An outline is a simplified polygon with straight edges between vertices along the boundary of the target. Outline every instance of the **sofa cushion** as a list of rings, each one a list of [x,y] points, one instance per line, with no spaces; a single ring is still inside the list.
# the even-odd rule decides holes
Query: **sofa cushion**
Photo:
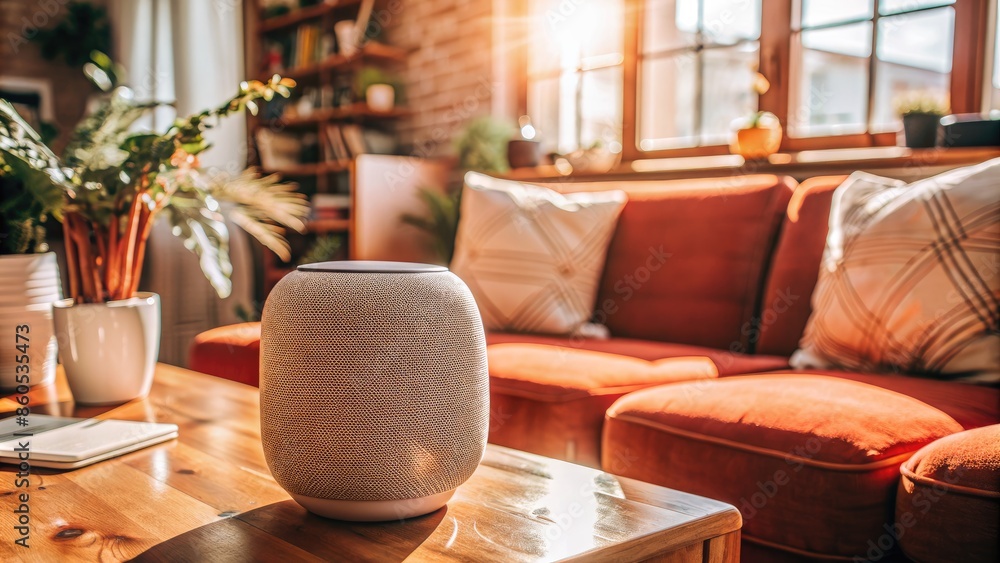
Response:
[[[259,322],[250,322],[219,327],[203,332],[196,336],[190,348],[188,368],[192,370],[255,386],[259,386],[259,367],[261,326]]]
[[[760,372],[778,369],[787,368],[787,358],[779,356],[759,355],[748,355],[730,351],[691,345],[626,338],[595,339],[587,338],[570,338],[541,335],[505,333],[487,333],[487,341],[488,345],[510,343],[533,344],[601,352],[652,361],[666,358],[687,357],[704,357],[710,360],[720,376]]]
[[[817,281],[828,230],[829,215],[833,192],[848,177],[844,176],[812,177],[799,185],[792,195],[784,217],[778,242],[772,256],[759,314],[750,340],[758,353],[790,356],[797,348],[811,311],[811,296]]]
[[[964,562],[994,562],[1000,559],[1000,548],[997,540],[1000,530],[1000,424],[955,434],[938,440],[920,450],[901,467],[902,476],[897,496],[894,535],[906,555],[918,561],[947,561],[959,554]]]
[[[761,290],[764,268],[771,253],[795,180],[768,175],[750,175],[697,180],[570,183],[542,184],[566,192],[587,190],[622,189],[629,195],[610,246],[597,301],[597,321],[607,325],[614,336],[746,351],[748,327]]]
[[[786,366],[786,359],[778,357],[755,357],[696,347],[625,339],[596,340],[491,333],[487,335],[489,364],[491,379],[491,418],[490,441],[497,444],[598,467],[601,431],[605,412],[612,403],[627,392],[668,382],[712,379],[723,373],[770,370]]]
[[[609,244],[627,197],[621,190],[564,194],[546,188],[469,172],[465,177],[460,217],[451,268],[469,287],[476,300],[486,329],[569,335],[581,330],[593,314],[597,291]]]
[[[961,168],[909,184],[856,171],[834,192],[826,248],[812,300],[813,309],[798,350],[790,359],[794,367],[834,367],[864,372],[909,373],[974,382],[1000,383],[1000,291],[995,264],[1000,256],[1000,215],[995,188],[1000,179],[1000,158],[973,166]]]
[[[617,401],[608,411],[603,440],[602,465],[606,471],[729,502],[744,513],[744,538],[805,553],[863,557],[869,538],[877,537],[892,517],[892,500],[898,480],[899,465],[918,449],[938,438],[960,431],[962,427],[945,413],[913,398],[863,383],[818,375],[769,374],[666,385],[634,392]]]
[[[1000,423],[1000,389],[967,385],[944,381],[894,374],[870,374],[833,370],[793,370],[789,373],[828,376],[864,383],[911,397],[943,412],[952,418],[966,430]]]

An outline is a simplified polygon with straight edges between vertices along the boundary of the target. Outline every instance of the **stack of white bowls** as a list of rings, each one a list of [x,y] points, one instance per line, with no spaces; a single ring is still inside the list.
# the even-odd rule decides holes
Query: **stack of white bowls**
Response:
[[[25,380],[18,381],[18,376],[27,373],[29,386],[50,382],[54,379],[57,361],[57,345],[52,318],[52,303],[61,298],[61,288],[56,255],[51,252],[43,254],[11,255],[0,256],[0,388],[11,391]],[[25,354],[28,358],[27,363],[23,362]]]

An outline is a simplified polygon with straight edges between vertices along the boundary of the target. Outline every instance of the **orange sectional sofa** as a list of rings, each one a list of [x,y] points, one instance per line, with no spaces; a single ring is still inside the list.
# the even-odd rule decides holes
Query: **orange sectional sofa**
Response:
[[[732,503],[744,514],[744,560],[896,560],[910,555],[926,561],[947,560],[967,549],[996,558],[996,526],[942,533],[952,519],[941,513],[962,506],[996,519],[1000,485],[981,476],[966,483],[964,473],[948,484],[949,502],[931,502],[926,512],[914,508],[912,494],[898,496],[912,505],[897,505],[901,466],[920,450],[961,431],[1000,424],[1000,390],[898,374],[886,375],[820,370],[791,370],[787,363],[805,327],[824,245],[832,193],[844,177],[818,177],[800,184],[776,176],[754,175],[701,180],[571,183],[549,184],[559,191],[623,189],[630,195],[608,253],[594,316],[614,335],[606,340],[515,334],[488,334],[491,381],[491,442],[583,464]],[[248,323],[200,334],[192,349],[190,368],[255,385],[260,326]],[[985,433],[979,439],[984,458],[1000,464],[1000,446]]]

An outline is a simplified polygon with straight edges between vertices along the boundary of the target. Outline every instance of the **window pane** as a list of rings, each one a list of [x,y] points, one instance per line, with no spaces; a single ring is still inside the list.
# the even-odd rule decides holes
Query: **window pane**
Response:
[[[755,64],[759,58],[758,48],[755,43],[752,48],[727,48],[709,49],[704,51],[703,87],[702,94],[700,144],[706,145],[727,143],[730,136],[733,121],[738,118],[748,116],[757,109],[757,96],[752,87],[755,71]]]
[[[655,53],[695,45],[697,41],[697,31],[702,30],[704,43],[733,44],[746,40],[756,40],[760,37],[761,0],[647,0],[643,17],[643,53]]]
[[[643,44],[642,48],[644,53],[654,53],[686,46],[693,46],[696,41],[695,32],[697,28],[697,0],[646,0],[643,17]],[[692,13],[681,13],[682,8]]]
[[[872,26],[870,22],[849,25],[816,30],[809,30],[801,32],[801,42],[805,49],[813,50],[859,58],[866,58],[870,56],[871,50],[871,32]]]
[[[899,129],[900,123],[894,105],[899,98],[916,94],[934,99],[946,106],[949,98],[954,24],[954,9],[949,8],[882,18],[879,22],[875,94],[875,103],[871,127],[872,131],[889,131]]]
[[[872,27],[870,22],[846,26],[801,32],[801,48],[797,50],[797,86],[792,93],[794,98],[789,110],[790,135],[801,137],[846,134],[864,132],[866,128],[868,97],[868,72]]]
[[[696,90],[696,57],[691,51],[678,56],[644,59],[641,68],[641,93],[639,111],[639,147],[646,151],[696,145],[696,131],[694,109]]]
[[[873,0],[802,0],[802,6],[801,27],[808,27],[856,20],[866,18],[871,18],[873,14]]]
[[[930,7],[954,4],[954,0],[881,0],[879,6],[879,14],[886,15]]]
[[[606,147],[611,141],[621,141],[622,105],[621,95],[622,67],[618,66],[591,71],[583,73],[580,106],[581,122],[580,147],[589,147],[599,140]]]
[[[577,122],[576,118],[578,73],[568,72],[557,78],[533,81],[529,93],[529,103],[528,110],[538,129],[538,138],[542,143],[545,151],[569,152],[577,148]]]
[[[581,51],[584,59],[600,57],[607,55],[617,55],[619,60],[624,48],[624,8],[622,0],[611,1],[606,0],[597,2],[586,2],[578,3],[578,10],[581,23],[577,28],[577,37],[581,43]]]
[[[549,152],[558,150],[559,126],[559,78],[548,79],[531,81],[529,86],[527,110],[537,131],[537,139],[542,143],[544,151]]]
[[[639,147],[645,151],[726,143],[730,135],[732,122],[757,110],[757,97],[752,88],[755,64],[759,55],[757,44],[750,47],[707,48],[700,55],[690,52],[677,56],[646,59],[642,66],[642,88],[640,104]],[[702,87],[698,89],[699,75]]]
[[[760,0],[704,0],[702,24],[701,28],[712,42],[724,44],[733,44],[743,40],[756,40],[760,37],[761,17],[761,11]]]
[[[529,55],[529,72],[535,75],[559,69],[576,69],[588,58],[616,55],[619,60],[623,47],[624,18],[622,0],[575,3],[568,3],[563,0],[530,0],[530,23],[531,31]]]
[[[878,30],[877,56],[879,60],[941,74],[951,72],[954,23],[954,9],[950,7],[923,12],[880,18]]]

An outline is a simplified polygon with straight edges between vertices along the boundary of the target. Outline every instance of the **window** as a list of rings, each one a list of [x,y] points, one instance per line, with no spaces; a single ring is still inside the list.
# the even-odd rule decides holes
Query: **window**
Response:
[[[531,26],[528,59],[528,113],[534,120],[546,149],[565,153],[580,147],[588,147],[598,143],[618,143],[621,138],[622,110],[624,1],[620,0],[569,2],[565,0],[529,0],[529,9]]]
[[[1000,54],[988,73],[985,58],[994,45],[986,37],[994,0],[525,0],[531,31],[523,57],[526,69],[520,109],[532,117],[548,149],[566,152],[598,142],[622,141],[624,159],[726,153],[734,121],[759,110],[773,112],[785,127],[784,151],[893,144],[900,125],[896,105],[903,97],[933,98],[956,113],[980,111],[987,103],[1000,111]],[[770,81],[771,89],[759,97],[754,88],[757,69]]]
[[[951,77],[954,18],[953,0],[802,0],[800,22],[792,36],[792,95],[788,121],[790,135],[807,137],[895,131],[900,125],[894,106],[903,97],[929,98],[944,106],[948,105]]]
[[[759,42],[761,23],[760,0],[647,0],[644,7],[639,69],[638,143],[641,150],[646,151],[727,143],[733,119],[748,115],[757,109],[757,97],[752,87],[759,56]]]

